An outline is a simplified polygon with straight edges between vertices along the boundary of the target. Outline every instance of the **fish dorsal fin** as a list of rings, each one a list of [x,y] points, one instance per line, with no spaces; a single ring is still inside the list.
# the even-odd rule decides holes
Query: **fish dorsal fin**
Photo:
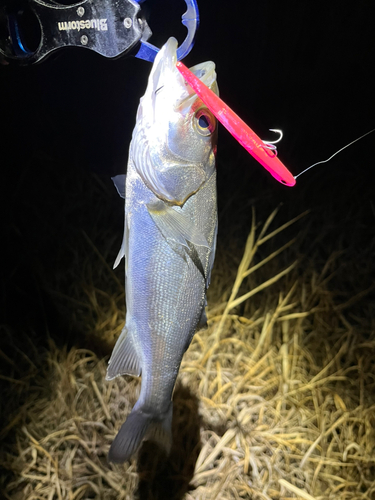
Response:
[[[126,176],[125,174],[121,174],[111,178],[119,195],[124,199],[125,199],[125,192],[126,180]]]
[[[181,212],[167,205],[160,200],[153,203],[148,203],[147,208],[149,213],[154,222],[166,240],[174,250],[175,245],[181,245],[189,249],[188,241],[195,246],[203,246],[209,248],[210,247],[203,233],[196,227],[192,221]]]
[[[125,375],[126,374],[136,376],[140,376],[141,372],[141,368],[137,354],[131,337],[128,333],[126,326],[122,330],[121,334],[116,343],[109,361],[106,376],[106,380],[111,380],[121,375]]]

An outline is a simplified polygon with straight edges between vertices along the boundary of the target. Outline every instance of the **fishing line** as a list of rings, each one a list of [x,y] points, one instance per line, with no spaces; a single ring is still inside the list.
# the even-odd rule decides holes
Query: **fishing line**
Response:
[[[331,156],[328,159],[317,162],[307,168],[295,176],[294,175],[294,179],[296,179],[303,174],[315,166],[329,161],[335,156],[342,151],[356,142],[360,140],[371,133],[375,131],[375,128],[373,129],[354,140],[337,151]]]

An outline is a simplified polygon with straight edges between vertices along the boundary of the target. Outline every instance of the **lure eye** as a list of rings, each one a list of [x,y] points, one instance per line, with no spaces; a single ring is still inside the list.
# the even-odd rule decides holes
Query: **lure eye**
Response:
[[[197,110],[194,116],[194,122],[195,128],[200,135],[206,136],[210,136],[214,132],[216,124],[216,120],[212,113],[206,108],[201,108]]]

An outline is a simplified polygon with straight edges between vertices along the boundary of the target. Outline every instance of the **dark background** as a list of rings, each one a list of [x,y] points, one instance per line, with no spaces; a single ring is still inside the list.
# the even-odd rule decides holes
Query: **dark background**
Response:
[[[121,239],[123,206],[111,185],[110,176],[125,172],[129,144],[139,99],[144,93],[151,64],[134,58],[108,60],[88,50],[79,48],[62,50],[41,64],[27,67],[0,66],[1,110],[0,160],[1,170],[0,193],[2,270],[1,308],[7,321],[12,323],[22,316],[27,324],[30,320],[36,279],[43,273],[65,272],[55,250],[74,233],[71,224],[78,230],[103,232],[114,221],[109,233]],[[280,158],[295,175],[313,163],[327,158],[346,144],[375,127],[375,56],[374,1],[364,0],[355,2],[329,1],[257,1],[217,2],[199,0],[201,22],[195,46],[184,62],[189,66],[211,59],[216,63],[220,95],[263,139],[272,138],[269,128],[282,128],[284,137],[278,148]],[[236,225],[241,246],[251,224],[251,204],[266,204],[266,216],[281,202],[285,203],[284,219],[311,208],[314,212],[313,225],[315,233],[307,238],[307,244],[321,232],[323,258],[336,248],[327,242],[327,233],[333,241],[342,237],[342,247],[358,237],[357,249],[367,247],[372,240],[375,218],[373,185],[375,132],[349,148],[328,163],[318,166],[299,178],[295,187],[288,188],[279,184],[220,126],[218,147],[219,207],[220,216],[219,247],[230,226]],[[186,6],[183,0],[146,0],[142,6],[154,35],[149,41],[160,47],[172,34],[182,41],[186,32],[180,21]],[[101,208],[93,195],[86,197],[86,184],[93,171],[109,189],[105,203],[111,205],[105,229],[99,215]],[[366,283],[358,283],[359,289],[373,279],[366,270]]]
[[[201,0],[199,4],[201,22],[195,46],[185,61],[188,66],[210,59],[216,62],[221,97],[263,138],[269,138],[268,128],[282,128],[284,140],[279,146],[279,156],[295,175],[312,163],[326,158],[336,150],[375,126],[374,71],[375,54],[374,3],[369,0],[346,2],[336,0],[311,2],[270,0],[262,1],[212,2]],[[19,163],[36,150],[41,150],[79,168],[91,169],[109,175],[123,171],[138,103],[146,85],[151,64],[134,58],[108,60],[85,49],[66,49],[39,65],[22,68],[0,66],[2,136],[0,140],[2,157],[7,159],[8,168],[17,169]],[[186,29],[179,23],[186,6],[183,0],[148,0],[142,5],[154,34],[150,41],[159,47],[171,34],[183,41]],[[371,163],[375,134],[342,154],[347,158],[358,158],[358,175],[369,176],[373,170]],[[220,131],[219,152],[230,147],[232,155],[237,156],[239,147],[224,129]],[[248,156],[248,168],[259,172],[263,170]],[[320,177],[335,164],[320,167],[316,174]],[[300,180],[301,188],[315,177],[310,175]],[[341,164],[335,174],[337,181],[341,170],[352,168]]]

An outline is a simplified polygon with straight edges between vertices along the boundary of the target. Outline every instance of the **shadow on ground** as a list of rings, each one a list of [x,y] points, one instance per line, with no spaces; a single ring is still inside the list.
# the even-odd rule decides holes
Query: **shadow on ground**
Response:
[[[196,460],[201,449],[200,432],[201,418],[198,412],[198,399],[189,389],[178,383],[175,390],[173,399],[174,407],[174,412],[172,428],[173,438],[173,443],[170,456],[166,457],[156,444],[149,442],[144,443],[139,454],[137,466],[139,477],[139,484],[136,498],[140,500],[155,500],[159,499],[182,500],[191,487],[190,482],[193,478]]]

